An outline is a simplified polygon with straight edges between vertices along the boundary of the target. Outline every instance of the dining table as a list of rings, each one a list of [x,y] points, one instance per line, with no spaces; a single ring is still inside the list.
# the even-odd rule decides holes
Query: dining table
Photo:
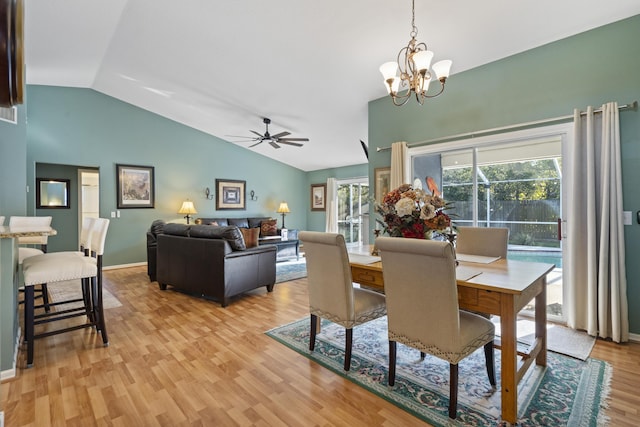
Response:
[[[534,361],[537,365],[546,366],[547,352],[546,306],[547,294],[547,275],[555,268],[554,264],[521,261],[492,257],[456,254],[457,261],[456,274],[459,308],[471,311],[500,316],[500,344],[496,346],[501,349],[501,419],[515,425],[517,421],[518,412],[517,403],[517,385]],[[380,257],[360,254],[349,254],[352,277],[354,282],[366,287],[384,291],[384,277],[382,264]],[[520,311],[533,300],[535,300],[535,339],[525,350],[518,350],[517,335],[517,318]]]

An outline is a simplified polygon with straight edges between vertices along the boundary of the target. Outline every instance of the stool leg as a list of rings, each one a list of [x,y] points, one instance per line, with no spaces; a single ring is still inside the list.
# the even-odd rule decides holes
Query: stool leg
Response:
[[[41,293],[42,295],[45,312],[50,312],[50,308],[48,290],[47,284],[46,283],[41,285]]]
[[[27,366],[28,368],[33,366],[34,352],[34,286],[25,286],[25,332],[27,344]]]

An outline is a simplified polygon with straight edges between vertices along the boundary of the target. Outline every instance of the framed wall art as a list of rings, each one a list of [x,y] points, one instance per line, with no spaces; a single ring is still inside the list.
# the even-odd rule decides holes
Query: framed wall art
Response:
[[[390,167],[384,167],[382,168],[375,168],[374,173],[374,196],[377,203],[382,203],[384,197],[390,190]]]
[[[240,180],[234,180],[216,179],[216,210],[246,210],[246,181]]]
[[[154,167],[116,164],[117,174],[117,209],[136,208],[154,208],[155,202],[155,193],[154,188],[155,184],[154,175]]]
[[[326,208],[326,184],[311,184],[311,211],[324,211]]]

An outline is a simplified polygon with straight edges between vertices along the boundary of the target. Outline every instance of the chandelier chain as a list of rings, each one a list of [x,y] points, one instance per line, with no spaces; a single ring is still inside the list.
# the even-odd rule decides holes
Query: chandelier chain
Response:
[[[418,30],[415,24],[415,0],[412,0],[412,21],[411,19],[412,31],[410,32],[410,36],[415,39],[418,33]]]

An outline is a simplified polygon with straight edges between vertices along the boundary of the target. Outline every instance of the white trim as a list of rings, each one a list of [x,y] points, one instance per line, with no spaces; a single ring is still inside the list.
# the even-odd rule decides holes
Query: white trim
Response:
[[[19,347],[21,340],[21,329],[22,328],[18,327],[15,344],[12,368],[6,370],[0,371],[0,382],[17,376],[17,369],[16,371],[17,362]]]
[[[121,264],[119,265],[103,266],[103,271],[110,270],[114,270],[119,269],[136,267],[141,266],[146,266],[148,262],[135,262],[137,263]]]

